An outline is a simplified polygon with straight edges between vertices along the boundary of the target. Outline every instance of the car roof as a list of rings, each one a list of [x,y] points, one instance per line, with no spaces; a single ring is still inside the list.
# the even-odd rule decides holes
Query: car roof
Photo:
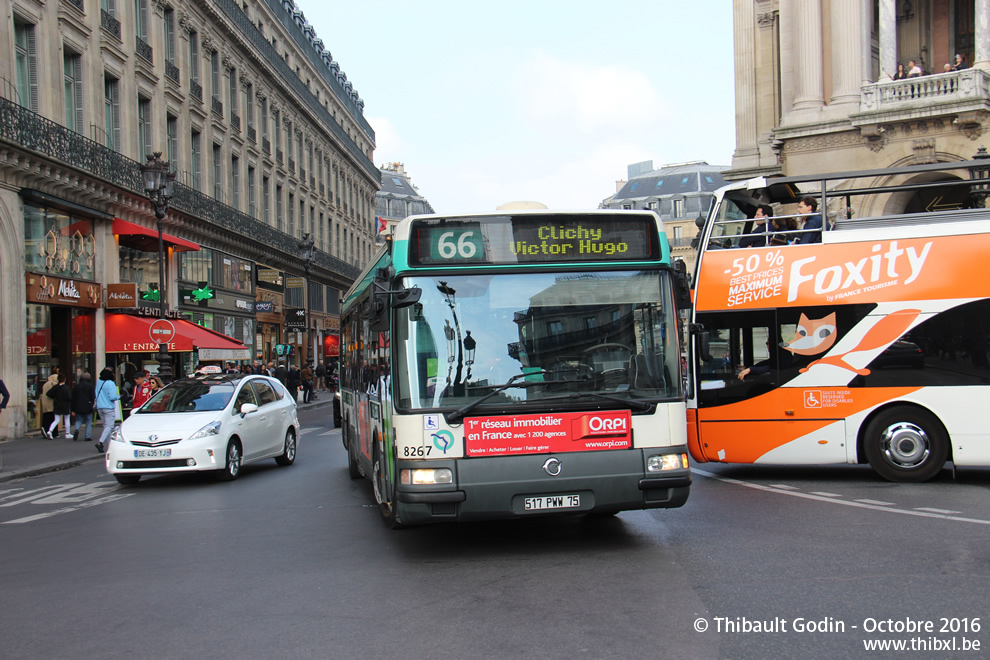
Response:
[[[242,380],[253,377],[268,379],[264,376],[259,374],[248,374],[238,373],[234,374],[212,373],[198,373],[174,381],[175,383],[192,384],[213,384],[228,383],[235,386]]]

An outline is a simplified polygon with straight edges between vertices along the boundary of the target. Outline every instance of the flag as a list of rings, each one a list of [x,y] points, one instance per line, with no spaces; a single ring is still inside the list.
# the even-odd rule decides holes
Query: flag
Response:
[[[375,232],[376,236],[380,235],[386,232],[388,228],[388,224],[385,218],[380,216],[376,216],[375,221]]]

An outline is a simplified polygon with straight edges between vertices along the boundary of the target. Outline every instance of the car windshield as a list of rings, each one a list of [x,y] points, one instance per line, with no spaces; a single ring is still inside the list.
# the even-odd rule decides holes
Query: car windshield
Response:
[[[191,381],[178,381],[161,390],[133,414],[151,414],[166,413],[219,411],[225,408],[233,395],[235,388],[234,384],[230,382],[219,382],[211,383]]]
[[[395,333],[397,363],[392,364],[400,408],[460,408],[484,398],[479,408],[553,401],[555,406],[602,404],[597,394],[608,395],[610,401],[671,399],[682,397],[676,318],[671,300],[670,279],[666,270],[634,271],[449,275],[405,278],[400,286],[423,289],[419,303],[396,311]],[[363,370],[371,373],[370,363]]]

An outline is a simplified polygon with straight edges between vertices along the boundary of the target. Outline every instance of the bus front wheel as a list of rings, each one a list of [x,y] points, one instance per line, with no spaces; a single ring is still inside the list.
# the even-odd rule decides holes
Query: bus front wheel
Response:
[[[931,479],[939,473],[948,457],[949,445],[947,434],[939,421],[928,412],[908,406],[898,406],[879,413],[866,427],[864,437],[864,451],[871,466],[882,478],[896,482],[923,482]]]
[[[387,467],[384,462],[384,458],[379,448],[379,441],[376,437],[373,441],[373,475],[374,493],[380,512],[387,527],[394,529],[401,527],[396,518],[395,503],[392,499],[393,493],[387,474]]]

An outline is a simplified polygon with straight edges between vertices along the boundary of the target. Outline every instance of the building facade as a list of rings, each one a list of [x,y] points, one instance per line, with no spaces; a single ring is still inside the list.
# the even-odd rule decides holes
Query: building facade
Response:
[[[734,0],[736,143],[729,179],[778,174],[793,175],[895,167],[899,165],[971,159],[990,134],[990,0]],[[923,209],[934,200],[895,198],[885,201],[901,208],[886,208],[886,212],[900,212],[912,204]],[[863,199],[848,210],[855,215],[869,215],[884,210],[855,206],[873,202]],[[900,63],[908,74],[912,61],[922,72],[922,76],[901,78],[897,74]]]
[[[413,184],[402,163],[394,162],[380,167],[381,181],[381,188],[376,194],[376,233],[379,239],[384,235],[390,233],[396,224],[410,215],[427,214],[435,213],[433,208]]]
[[[647,209],[655,211],[663,221],[665,231],[671,246],[672,257],[684,260],[689,272],[693,272],[696,256],[696,248],[691,245],[699,230],[698,219],[707,215],[714,192],[725,183],[722,174],[728,168],[724,166],[713,166],[703,161],[665,165],[654,170],[652,161],[645,161],[627,166],[627,180],[617,181],[617,193],[600,203],[600,208],[629,209]]]
[[[199,362],[277,358],[279,352],[296,361],[329,357],[337,330],[339,297],[374,252],[372,225],[380,174],[372,159],[376,136],[363,115],[364,102],[292,0],[0,0],[4,10],[0,47],[9,54],[0,63],[0,248],[0,373],[13,397],[0,420],[0,438],[15,436],[37,426],[40,386],[56,368],[74,379],[112,365],[121,379],[138,368],[157,369],[154,346],[146,327],[158,314],[162,288],[177,330],[172,369],[183,373]],[[163,222],[165,283],[159,283],[158,227],[142,182],[140,166],[151,152],[160,152],[178,174],[173,198]],[[311,261],[299,257],[304,238],[314,241]]]

